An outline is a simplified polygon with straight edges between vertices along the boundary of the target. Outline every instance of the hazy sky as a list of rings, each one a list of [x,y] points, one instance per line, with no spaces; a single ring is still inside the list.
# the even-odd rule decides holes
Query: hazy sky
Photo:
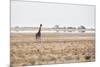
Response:
[[[95,18],[94,20],[95,14],[95,6],[89,6],[77,5],[65,4],[61,4],[47,3],[31,2],[24,2],[16,1],[12,1],[11,4],[11,26],[28,26],[32,27],[36,26],[35,27],[39,26],[39,24],[43,24],[43,27],[53,27],[54,25],[67,26],[65,27],[72,26],[76,27],[82,25],[83,25],[87,27],[93,27],[94,29],[95,23]]]

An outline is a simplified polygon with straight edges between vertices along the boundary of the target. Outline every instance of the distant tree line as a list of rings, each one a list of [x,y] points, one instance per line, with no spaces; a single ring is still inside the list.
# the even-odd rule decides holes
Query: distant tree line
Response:
[[[52,28],[57,29],[68,29],[68,32],[72,32],[72,29],[78,29],[80,33],[81,32],[85,32],[86,27],[82,25],[81,24],[78,28],[74,27],[59,27],[59,25],[56,25]],[[59,32],[59,30],[56,30],[56,32]],[[63,31],[66,32],[66,31],[67,30]]]
[[[67,32],[65,31],[72,32],[76,30],[78,30],[80,32],[85,32],[86,27],[82,25],[81,25],[78,27],[61,27],[58,25],[54,25],[56,26],[52,27],[53,30],[54,28],[56,32],[57,32],[61,31],[59,29],[64,29],[62,31]],[[24,30],[37,29],[39,27],[20,27],[16,26],[15,28],[14,26],[15,31]],[[66,31],[66,29],[67,29],[67,30]]]

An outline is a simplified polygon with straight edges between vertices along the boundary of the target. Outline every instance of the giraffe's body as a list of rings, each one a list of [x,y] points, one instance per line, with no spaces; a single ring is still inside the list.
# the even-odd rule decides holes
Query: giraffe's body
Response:
[[[42,39],[41,38],[41,30],[42,24],[40,24],[39,30],[36,34],[36,40]]]

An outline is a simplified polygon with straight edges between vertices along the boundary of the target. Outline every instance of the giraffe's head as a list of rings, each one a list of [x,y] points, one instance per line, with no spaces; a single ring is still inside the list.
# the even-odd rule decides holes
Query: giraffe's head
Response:
[[[42,27],[42,24],[40,24],[40,27]]]

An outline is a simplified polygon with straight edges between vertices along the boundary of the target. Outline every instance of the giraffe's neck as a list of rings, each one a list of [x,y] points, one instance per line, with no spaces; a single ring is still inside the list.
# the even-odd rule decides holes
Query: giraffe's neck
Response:
[[[41,33],[41,27],[39,27],[39,31],[37,32]]]

